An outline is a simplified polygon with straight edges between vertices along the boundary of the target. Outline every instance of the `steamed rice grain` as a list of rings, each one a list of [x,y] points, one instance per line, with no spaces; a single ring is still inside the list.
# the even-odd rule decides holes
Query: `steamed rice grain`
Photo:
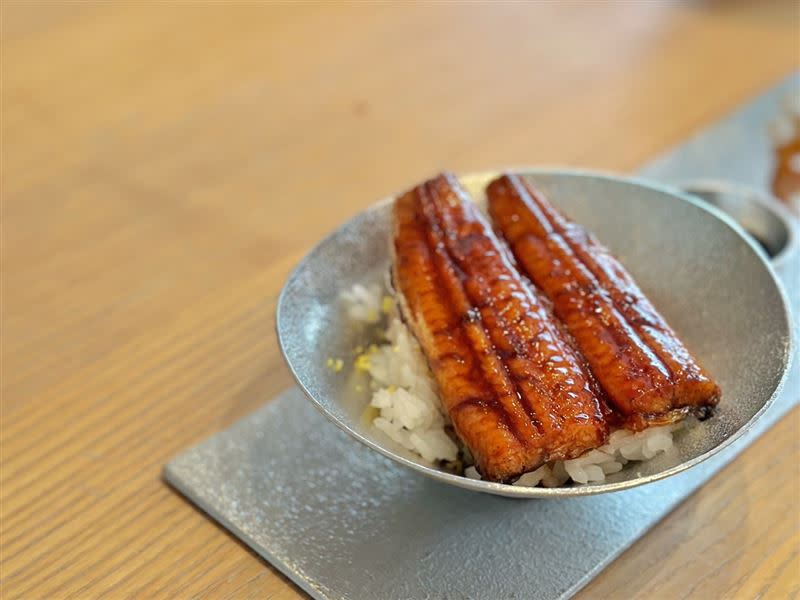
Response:
[[[381,285],[356,285],[341,295],[348,316],[354,324],[367,325],[385,323],[383,330],[385,343],[373,345],[356,357],[354,367],[369,374],[372,396],[368,406],[378,411],[371,424],[396,443],[431,463],[450,462],[459,459],[459,447],[447,432],[449,421],[436,392],[436,386],[426,360],[416,339],[400,318],[394,302]],[[673,448],[673,431],[680,425],[665,425],[634,433],[624,429],[612,431],[606,444],[575,459],[545,464],[534,471],[522,475],[513,485],[559,487],[571,480],[579,484],[603,482],[608,475],[621,471],[629,461],[645,461]],[[474,465],[464,469],[464,477],[481,479]]]

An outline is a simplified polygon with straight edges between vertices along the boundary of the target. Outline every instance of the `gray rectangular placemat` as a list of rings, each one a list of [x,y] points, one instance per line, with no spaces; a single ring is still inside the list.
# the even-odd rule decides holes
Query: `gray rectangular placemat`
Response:
[[[782,394],[751,432],[717,456],[688,471],[665,480],[620,493],[561,500],[514,500],[469,492],[440,484],[396,465],[347,437],[316,411],[297,388],[291,389],[232,427],[180,455],[167,465],[165,475],[170,483],[315,598],[426,598],[537,599],[568,598],[791,408],[800,398],[800,366],[796,361]],[[764,128],[781,98],[800,83],[796,75],[726,119],[650,164],[639,174],[673,183],[696,177],[716,177],[764,187],[769,149]],[[800,289],[789,290],[796,310]]]

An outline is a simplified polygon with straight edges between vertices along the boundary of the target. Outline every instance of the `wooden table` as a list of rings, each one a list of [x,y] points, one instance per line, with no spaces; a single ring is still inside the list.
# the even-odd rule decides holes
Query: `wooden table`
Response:
[[[240,418],[292,383],[278,353],[272,326],[276,295],[290,268],[320,236],[368,204],[444,167],[464,171],[507,165],[558,163],[628,171],[783,77],[798,64],[798,4],[790,2],[682,2],[462,4],[270,4],[61,2],[47,5],[7,0],[2,5],[2,589],[3,598],[186,597],[233,598],[296,598],[299,590],[166,486],[159,475],[169,457]],[[800,593],[798,410],[792,413],[618,560],[582,593],[581,597],[783,597]]]

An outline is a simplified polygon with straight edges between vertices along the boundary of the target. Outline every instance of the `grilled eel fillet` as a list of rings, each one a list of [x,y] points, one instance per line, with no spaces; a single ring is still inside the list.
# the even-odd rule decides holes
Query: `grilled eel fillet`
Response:
[[[511,247],[520,268],[552,302],[555,314],[565,324],[614,408],[620,413],[624,425],[635,430],[679,420],[689,411],[704,417],[720,399],[721,389],[701,367],[637,286],[628,272],[594,237],[559,213],[544,196],[518,175],[505,175],[489,183],[487,190],[489,214],[495,225]]]
[[[431,367],[442,400],[457,433],[469,449],[484,480],[509,481],[547,461],[573,458],[604,443],[609,432],[597,386],[583,361],[556,322],[511,263],[511,259],[455,177],[445,174],[426,182],[399,197],[394,204],[393,279],[403,315],[419,341]]]

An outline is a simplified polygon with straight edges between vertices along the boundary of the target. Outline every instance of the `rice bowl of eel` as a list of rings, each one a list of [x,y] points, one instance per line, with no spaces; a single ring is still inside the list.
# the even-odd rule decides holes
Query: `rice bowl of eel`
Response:
[[[452,485],[501,495],[527,497],[584,495],[625,489],[678,473],[723,449],[752,425],[781,387],[790,355],[790,327],[784,294],[767,262],[731,220],[684,195],[650,183],[607,175],[573,171],[527,170],[508,173],[503,186],[498,172],[432,180],[407,203],[405,219],[397,207],[410,192],[389,199],[356,216],[315,247],[290,276],[278,302],[277,331],[285,359],[302,389],[320,410],[347,433],[396,462]],[[580,273],[590,278],[609,265],[615,280],[591,297],[591,311],[575,299],[590,288]],[[546,233],[547,248],[532,236],[542,225],[563,230]],[[439,211],[424,228],[414,229],[432,211]],[[438,263],[437,277],[417,276]],[[519,206],[539,216],[528,223]],[[596,249],[583,227],[603,242]],[[534,206],[537,192],[552,202]],[[563,278],[553,264],[569,265]],[[539,208],[553,211],[545,220]],[[626,314],[631,303],[640,313]],[[521,221],[530,231],[516,231]]]

